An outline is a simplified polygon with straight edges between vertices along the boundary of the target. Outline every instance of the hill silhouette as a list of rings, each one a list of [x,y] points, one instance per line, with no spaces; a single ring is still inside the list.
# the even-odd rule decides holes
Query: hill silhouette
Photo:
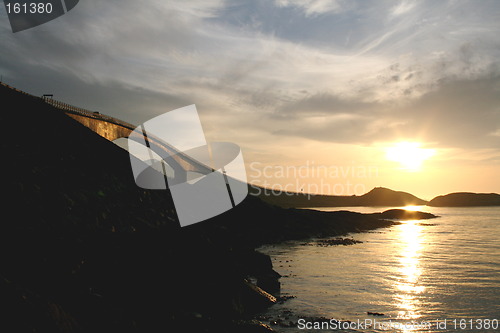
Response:
[[[409,193],[400,191],[396,191],[382,187],[376,187],[367,193],[360,196],[341,196],[317,195],[289,192],[276,193],[268,190],[251,186],[250,191],[264,201],[284,208],[297,207],[353,207],[357,206],[386,207],[392,207],[412,205],[426,205],[427,201],[421,199]]]
[[[425,205],[427,201],[420,199],[413,195],[406,192],[396,191],[381,187],[378,187],[373,189],[369,192],[359,197],[359,205],[370,206],[395,206],[418,205]]]
[[[431,200],[428,204],[429,206],[442,207],[461,207],[484,206],[500,206],[500,195],[495,193],[480,193],[460,192],[456,192],[458,193],[453,193],[436,197]]]
[[[279,274],[273,271],[270,258],[254,250],[263,244],[310,237],[323,237],[390,226],[393,222],[362,214],[349,212],[322,212],[309,210],[281,209],[250,195],[234,209],[207,221],[184,228],[180,228],[169,191],[144,190],[135,185],[127,152],[103,138],[40,99],[0,85],[1,117],[4,127],[2,145],[4,177],[3,182],[4,217],[0,225],[0,305],[4,310],[0,328],[2,332],[150,332],[158,331],[207,332],[270,332],[261,325],[242,324],[241,320],[275,301],[265,290],[279,296]]]

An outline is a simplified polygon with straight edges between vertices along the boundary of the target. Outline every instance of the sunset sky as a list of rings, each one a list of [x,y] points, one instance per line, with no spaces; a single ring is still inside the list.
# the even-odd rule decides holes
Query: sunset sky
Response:
[[[36,95],[52,93],[56,99],[138,124],[164,112],[196,103],[208,141],[233,141],[242,147],[250,182],[296,190],[348,195],[361,194],[377,185],[410,192],[425,199],[455,191],[500,192],[500,1],[348,1],[324,0],[180,1],[83,0],[68,14],[41,26],[15,34],[11,32],[4,7],[0,12],[0,73],[6,83]]]

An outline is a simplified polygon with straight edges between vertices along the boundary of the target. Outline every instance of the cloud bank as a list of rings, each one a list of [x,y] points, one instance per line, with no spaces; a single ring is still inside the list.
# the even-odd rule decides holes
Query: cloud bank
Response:
[[[0,16],[0,31],[3,49],[0,55],[0,71],[7,83],[37,94],[54,93],[56,98],[118,117],[133,123],[139,123],[165,111],[195,103],[205,120],[207,133],[215,138],[231,140],[256,150],[279,150],[279,146],[268,143],[291,138],[343,144],[368,145],[401,139],[417,139],[438,147],[453,147],[465,149],[498,149],[500,142],[500,76],[499,3],[495,1],[343,1],[339,0],[173,1],[89,1],[81,2],[77,9],[50,23],[18,34],[11,34],[4,11]]]

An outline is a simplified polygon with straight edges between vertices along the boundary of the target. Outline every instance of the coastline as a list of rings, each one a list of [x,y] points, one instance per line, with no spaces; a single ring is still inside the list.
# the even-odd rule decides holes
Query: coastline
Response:
[[[487,318],[495,319],[497,315],[498,299],[498,213],[499,207],[450,208],[436,207],[429,211],[442,217],[434,221],[408,221],[384,230],[348,235],[361,242],[348,247],[338,246],[334,248],[322,246],[323,238],[304,245],[300,242],[290,242],[276,246],[269,246],[259,249],[271,256],[278,272],[284,276],[282,280],[282,293],[286,296],[295,296],[289,302],[275,306],[269,311],[263,313],[262,320],[276,327],[277,331],[285,333],[300,332],[297,326],[297,320],[302,318],[309,322],[319,322],[333,319],[346,321],[373,320],[405,324],[414,321],[431,323],[433,331],[454,332],[453,326],[448,326],[448,330],[438,329],[437,324],[447,319],[451,322],[462,319]]]

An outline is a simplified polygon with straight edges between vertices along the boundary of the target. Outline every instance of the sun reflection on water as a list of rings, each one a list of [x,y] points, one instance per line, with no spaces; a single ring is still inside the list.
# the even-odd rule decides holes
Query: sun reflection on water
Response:
[[[401,245],[399,260],[399,265],[395,268],[396,272],[395,291],[394,298],[396,307],[399,309],[398,315],[398,319],[413,320],[421,317],[419,310],[421,306],[418,294],[424,292],[425,287],[419,284],[419,279],[422,273],[422,269],[420,262],[421,251],[423,247],[421,231],[417,221],[406,221],[398,227],[400,232],[398,236]]]
[[[401,208],[409,211],[421,211],[425,208],[427,207],[423,205],[408,205]]]

